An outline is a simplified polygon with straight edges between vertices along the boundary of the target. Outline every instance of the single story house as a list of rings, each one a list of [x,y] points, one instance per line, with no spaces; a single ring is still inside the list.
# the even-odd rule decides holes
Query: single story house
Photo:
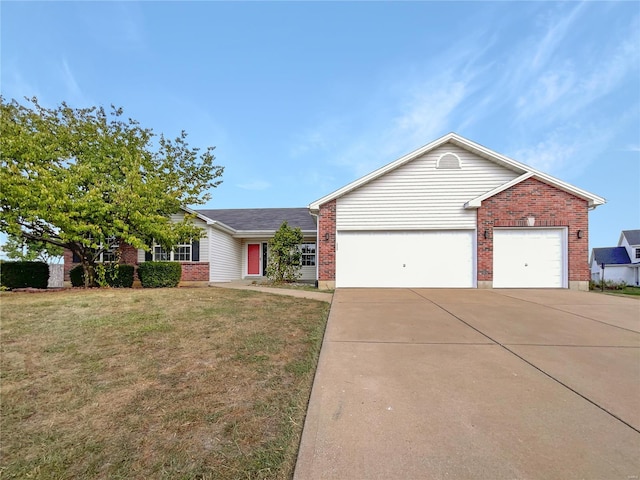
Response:
[[[591,270],[591,277],[593,281],[598,282],[602,281],[603,279],[615,282],[624,282],[628,285],[640,285],[640,230],[626,230],[621,232],[619,239],[618,246],[614,247],[594,248],[592,251],[590,260]]]
[[[268,256],[267,243],[284,219],[304,232],[303,279],[318,282],[320,288],[349,287],[564,288],[587,290],[590,277],[588,258],[588,211],[605,203],[604,199],[486,148],[454,133],[450,133],[311,203],[307,208],[273,209],[183,210],[196,214],[196,221],[207,234],[193,245],[180,245],[172,252],[163,252],[156,246],[149,252],[140,251],[122,252],[123,261],[130,263],[161,259],[183,261],[183,281],[219,282],[263,277]]]
[[[149,251],[135,249],[125,244],[120,246],[122,263],[137,265],[146,261],[178,261],[182,263],[182,283],[225,282],[241,279],[260,279],[265,275],[268,256],[268,242],[285,220],[292,227],[299,227],[303,233],[301,281],[316,282],[316,223],[307,208],[212,209],[194,210],[184,207],[183,211],[172,216],[172,220],[177,222],[183,220],[185,213],[195,215],[194,223],[204,230],[203,237],[188,244],[178,245],[170,252],[164,251],[159,245],[153,245]],[[69,281],[69,272],[79,261],[68,249],[65,253],[65,280]],[[108,251],[106,260],[110,260]]]

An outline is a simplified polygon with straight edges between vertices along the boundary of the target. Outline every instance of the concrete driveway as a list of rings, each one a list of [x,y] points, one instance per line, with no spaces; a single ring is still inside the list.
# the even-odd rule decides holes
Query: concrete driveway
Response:
[[[306,419],[294,480],[321,479],[640,479],[640,300],[563,290],[339,289],[335,294]]]

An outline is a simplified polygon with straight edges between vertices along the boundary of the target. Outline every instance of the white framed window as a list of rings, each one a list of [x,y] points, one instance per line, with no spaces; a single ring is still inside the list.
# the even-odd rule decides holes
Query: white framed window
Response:
[[[635,257],[636,259],[640,259],[640,248],[636,248],[635,251]]]
[[[119,248],[119,244],[116,240],[115,236],[111,236],[106,238],[107,244],[105,249],[101,252],[97,261],[100,262],[115,262],[118,260],[117,256],[117,252]]]
[[[191,261],[192,257],[192,244],[178,244],[173,250],[169,251],[165,250],[159,245],[154,245],[153,252],[153,261],[167,261],[186,262]]]
[[[302,266],[315,266],[316,262],[316,243],[305,243],[301,245],[301,254],[302,252],[301,262]]]

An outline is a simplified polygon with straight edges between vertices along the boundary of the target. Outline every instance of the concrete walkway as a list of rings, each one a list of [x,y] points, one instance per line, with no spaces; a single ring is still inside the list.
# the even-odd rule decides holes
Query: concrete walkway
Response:
[[[426,290],[338,289],[335,294],[306,419],[294,480],[330,479],[640,479],[640,302],[636,299],[562,290]]]
[[[331,303],[334,294],[320,291],[310,291],[299,289],[278,288],[263,286],[258,284],[254,284],[248,281],[233,281],[235,282],[213,283],[208,284],[214,287],[248,290],[279,295],[291,296],[301,298],[317,300]]]

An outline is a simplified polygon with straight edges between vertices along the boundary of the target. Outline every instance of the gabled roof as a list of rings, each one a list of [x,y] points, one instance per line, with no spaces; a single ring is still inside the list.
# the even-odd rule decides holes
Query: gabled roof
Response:
[[[604,264],[607,265],[624,265],[632,263],[625,247],[606,247],[604,248],[594,248],[593,250],[592,261],[595,260],[598,265]]]
[[[629,244],[630,245],[640,245],[640,230],[625,230],[627,231],[622,231],[621,237],[622,236],[624,236]]]
[[[605,203],[605,199],[569,184],[526,165],[491,150],[454,133],[450,133],[420,148],[329,194],[311,203],[308,208],[313,212],[317,212],[322,204],[340,197],[378,178],[447,143],[453,144],[520,174],[516,179],[501,186],[477,198],[471,199],[465,204],[465,208],[478,208],[482,201],[528,178],[534,177],[543,182],[558,188],[588,201],[589,207],[594,208]]]
[[[317,229],[314,218],[310,214],[307,208],[255,208],[253,209],[202,209],[195,211],[199,214],[216,223],[220,223],[232,229],[236,232],[275,232],[281,226],[282,222],[286,220],[290,227],[298,227],[304,232],[315,232]]]

